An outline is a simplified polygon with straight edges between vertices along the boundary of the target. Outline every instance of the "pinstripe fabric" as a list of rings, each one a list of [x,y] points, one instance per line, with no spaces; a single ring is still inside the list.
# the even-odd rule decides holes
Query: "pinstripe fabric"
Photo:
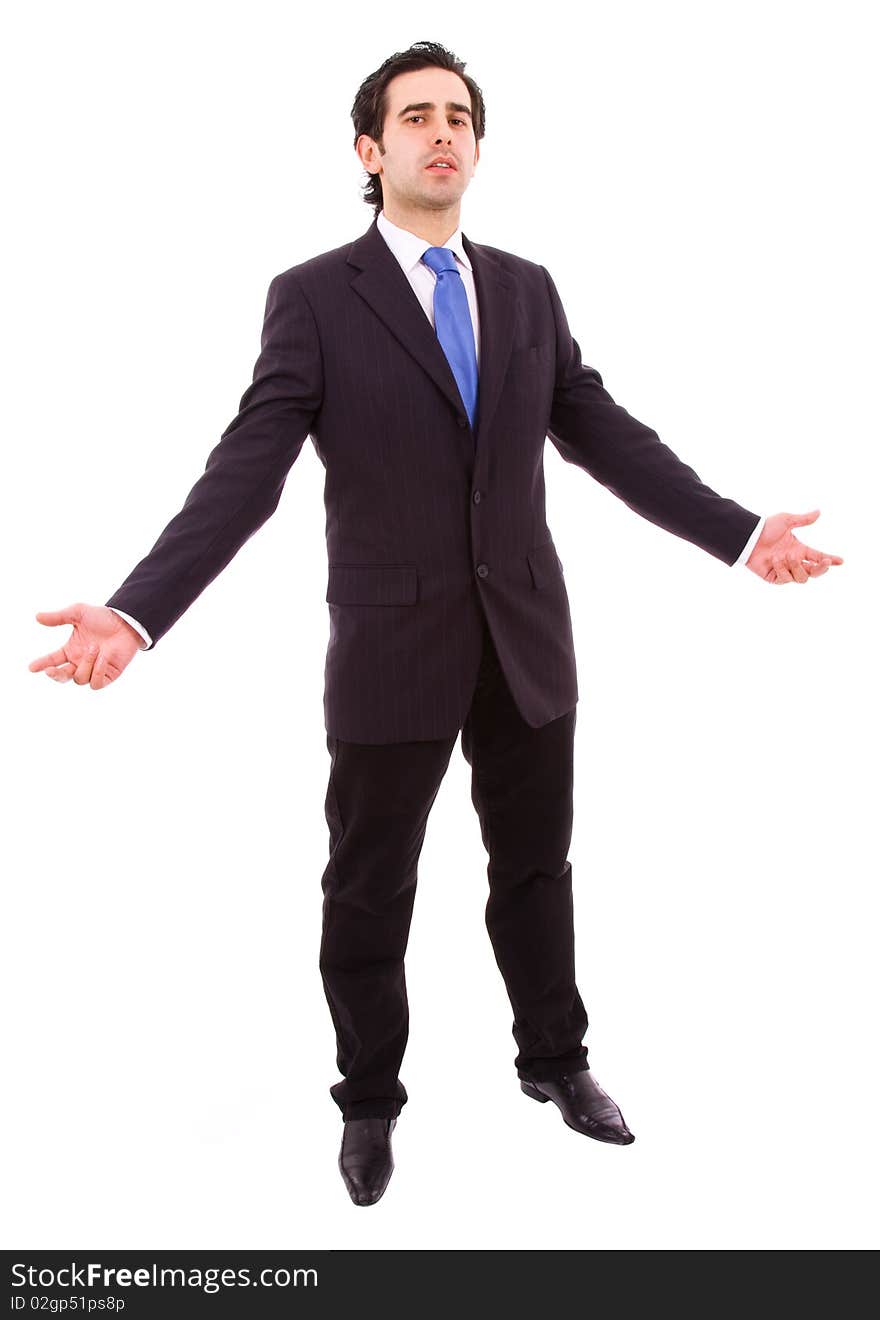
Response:
[[[642,516],[733,565],[759,516],[714,492],[649,429],[612,400],[596,370],[583,365],[552,279],[542,265],[463,238],[472,265],[480,312],[480,411],[474,436],[446,357],[417,297],[374,222],[360,238],[278,274],[269,285],[259,358],[237,415],[223,434],[181,509],[108,603],[141,621],[156,643],[275,510],[286,478],[308,435],[324,467],[330,634],[325,667],[324,709],[327,734],[344,741],[378,743],[446,738],[460,731],[472,700],[480,661],[484,614],[516,705],[527,723],[538,728],[574,707],[579,696],[565,576],[546,521],[542,454],[547,435],[565,459],[593,475]]]

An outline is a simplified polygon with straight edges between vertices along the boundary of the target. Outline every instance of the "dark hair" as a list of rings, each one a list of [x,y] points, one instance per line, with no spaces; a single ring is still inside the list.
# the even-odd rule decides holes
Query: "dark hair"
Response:
[[[437,67],[449,70],[459,75],[467,87],[470,96],[473,126],[476,140],[481,140],[485,133],[485,106],[481,90],[474,80],[464,72],[465,63],[442,45],[432,42],[416,42],[404,51],[393,54],[375,71],[366,78],[359,88],[352,107],[351,115],[355,129],[354,145],[363,133],[376,140],[381,152],[385,119],[387,111],[387,88],[392,79],[402,73],[428,67]],[[363,189],[363,200],[374,207],[377,216],[382,207],[382,188],[379,175],[367,172],[368,180]]]

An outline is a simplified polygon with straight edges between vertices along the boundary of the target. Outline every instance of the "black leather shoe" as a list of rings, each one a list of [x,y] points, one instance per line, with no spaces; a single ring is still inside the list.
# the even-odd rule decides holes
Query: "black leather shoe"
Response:
[[[613,1144],[627,1145],[636,1139],[627,1127],[619,1108],[594,1079],[590,1070],[583,1070],[551,1080],[538,1082],[521,1080],[521,1089],[525,1094],[542,1103],[552,1099],[561,1112],[566,1124],[577,1131],[601,1141]]]
[[[352,1201],[357,1205],[370,1205],[379,1200],[388,1185],[394,1166],[391,1144],[391,1134],[397,1122],[396,1118],[368,1118],[345,1120],[338,1165]]]

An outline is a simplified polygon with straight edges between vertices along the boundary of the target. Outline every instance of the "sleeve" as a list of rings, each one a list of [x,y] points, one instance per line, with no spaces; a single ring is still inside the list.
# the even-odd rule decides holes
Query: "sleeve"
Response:
[[[113,611],[130,625],[143,638],[144,646],[140,649],[149,649],[152,645],[152,639],[146,629],[133,618],[118,608]]]
[[[287,476],[309,433],[323,397],[323,372],[319,336],[313,312],[292,271],[272,279],[267,296],[259,355],[254,368],[252,382],[241,398],[238,413],[207,458],[205,470],[188,493],[183,506],[162,531],[152,548],[105,604],[143,621],[153,647],[276,509]]]
[[[656,432],[630,415],[605,389],[599,371],[582,363],[579,345],[572,336],[556,287],[543,266],[556,328],[556,378],[548,435],[564,460],[582,468],[646,520],[694,544],[732,566],[759,520],[759,515],[722,496],[703,483],[697,474],[660,440]]]
[[[752,550],[760,537],[766,522],[766,515],[759,516],[759,521],[733,566],[738,566],[746,563],[751,554]]]

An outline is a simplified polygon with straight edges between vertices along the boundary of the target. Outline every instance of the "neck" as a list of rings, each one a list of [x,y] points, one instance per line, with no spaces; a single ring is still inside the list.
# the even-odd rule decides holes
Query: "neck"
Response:
[[[405,229],[434,246],[444,246],[460,224],[460,204],[437,211],[428,211],[415,207],[407,207],[395,202],[390,204],[383,204],[383,211],[387,219],[400,228]]]

